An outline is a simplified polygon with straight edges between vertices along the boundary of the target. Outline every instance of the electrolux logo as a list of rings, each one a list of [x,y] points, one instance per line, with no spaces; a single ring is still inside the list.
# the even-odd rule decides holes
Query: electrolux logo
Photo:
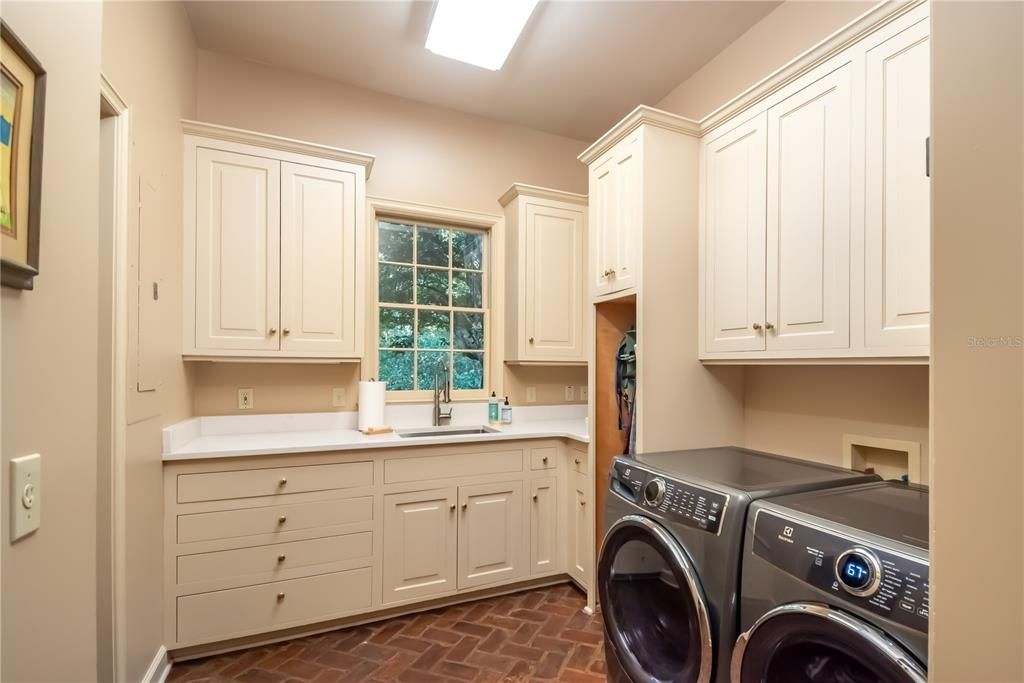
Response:
[[[785,542],[792,544],[794,542],[792,536],[794,532],[794,528],[789,526],[784,526],[782,534],[778,535],[778,539]]]

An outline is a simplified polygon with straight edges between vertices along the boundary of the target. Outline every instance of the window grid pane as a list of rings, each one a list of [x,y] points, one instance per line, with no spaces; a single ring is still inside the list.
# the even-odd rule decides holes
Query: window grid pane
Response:
[[[402,223],[380,220],[378,224],[379,234],[387,229],[392,242],[389,249],[378,248],[378,271],[390,275],[396,270],[403,275],[401,282],[379,278],[382,293],[378,303],[380,328],[378,338],[381,380],[390,379],[389,391],[433,390],[433,370],[442,358],[447,366],[453,390],[483,390],[486,376],[487,281],[484,276],[486,248],[485,233],[442,226]],[[403,249],[392,243],[398,226],[411,228],[410,245]],[[404,293],[406,283],[411,284],[411,292]],[[411,247],[411,262],[404,261]],[[386,260],[390,255],[398,255],[398,260]],[[410,271],[407,275],[395,265]]]

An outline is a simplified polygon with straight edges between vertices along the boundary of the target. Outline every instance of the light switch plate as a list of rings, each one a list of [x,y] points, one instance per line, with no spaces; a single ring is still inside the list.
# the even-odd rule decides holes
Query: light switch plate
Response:
[[[565,385],[564,390],[564,400],[567,402],[571,402],[575,401],[575,389],[574,385]]]
[[[344,387],[334,387],[332,390],[332,405],[335,407],[343,407],[346,403],[346,393]]]
[[[238,410],[251,410],[254,406],[254,390],[251,388],[240,388],[238,391]]]
[[[41,474],[41,456],[39,453],[12,459],[10,475],[11,488],[10,495],[11,541],[13,542],[37,530],[40,526],[42,497]]]
[[[536,403],[537,398],[536,391],[536,387],[526,387],[526,399],[527,403]]]
[[[588,402],[588,386],[584,385],[580,387],[580,392],[579,396],[581,402]]]

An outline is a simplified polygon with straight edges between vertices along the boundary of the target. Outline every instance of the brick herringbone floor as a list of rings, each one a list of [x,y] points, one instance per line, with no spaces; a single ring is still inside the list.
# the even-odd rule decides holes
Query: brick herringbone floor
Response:
[[[202,683],[292,683],[309,680],[316,683],[363,682],[439,683],[443,681],[514,682],[553,680],[574,683],[597,683],[605,680],[600,616],[589,617],[580,611],[586,600],[568,584],[494,598],[228,654],[175,664],[168,681]]]

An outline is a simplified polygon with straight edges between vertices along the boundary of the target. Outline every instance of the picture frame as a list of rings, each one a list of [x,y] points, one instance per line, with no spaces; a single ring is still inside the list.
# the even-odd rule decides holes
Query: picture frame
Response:
[[[4,20],[0,19],[0,102],[2,106],[0,113],[0,171],[0,285],[22,290],[34,289],[34,279],[39,273],[40,229],[43,147],[45,114],[46,72],[39,61]]]

